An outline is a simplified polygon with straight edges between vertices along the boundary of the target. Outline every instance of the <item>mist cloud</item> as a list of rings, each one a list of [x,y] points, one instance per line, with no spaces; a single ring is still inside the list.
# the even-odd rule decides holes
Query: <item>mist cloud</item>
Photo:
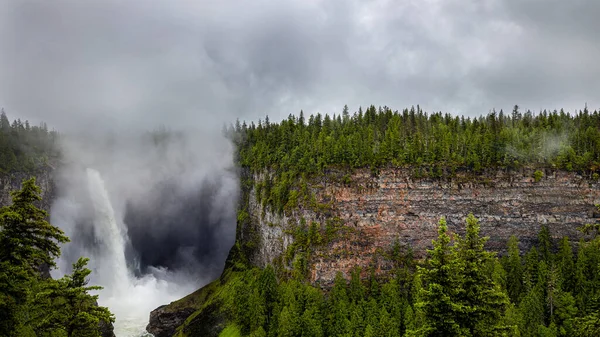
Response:
[[[109,250],[104,232],[98,230],[107,220],[95,209],[94,200],[89,197],[98,191],[90,191],[87,169],[92,168],[100,173],[118,224],[123,231],[129,267],[140,275],[152,272],[153,268],[166,268],[171,271],[184,271],[197,279],[197,285],[218,276],[235,237],[236,209],[238,194],[238,178],[233,162],[233,147],[223,136],[177,132],[149,133],[132,132],[126,135],[88,138],[70,136],[62,139],[65,159],[55,175],[58,193],[51,212],[53,224],[64,229],[73,240],[63,248],[65,264],[82,255],[92,257],[92,265],[105,263],[103,253]]]
[[[586,101],[592,110],[600,104],[596,94],[600,89],[600,65],[594,58],[600,51],[599,25],[600,3],[592,0],[564,1],[513,0],[425,1],[319,1],[182,1],[149,2],[138,0],[122,1],[22,0],[7,2],[0,10],[0,104],[21,117],[46,121],[63,130],[85,126],[118,128],[153,127],[158,124],[210,128],[238,117],[255,119],[268,114],[274,118],[282,118],[301,109],[310,112],[338,112],[345,103],[354,108],[371,103],[400,108],[417,103],[429,110],[442,110],[473,115],[487,112],[492,108],[509,110],[515,104],[535,110],[542,108],[581,108]]]

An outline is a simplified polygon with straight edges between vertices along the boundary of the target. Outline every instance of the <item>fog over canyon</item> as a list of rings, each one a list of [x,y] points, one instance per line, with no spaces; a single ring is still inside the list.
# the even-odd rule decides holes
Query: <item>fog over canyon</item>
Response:
[[[235,236],[235,210],[237,198],[237,175],[233,166],[232,146],[223,136],[162,131],[118,137],[97,134],[93,136],[65,136],[62,145],[65,158],[55,177],[57,194],[51,210],[52,223],[63,229],[72,241],[64,246],[58,270],[54,271],[54,277],[70,272],[70,264],[80,256],[90,256],[91,284],[103,286],[98,303],[108,307],[116,316],[115,331],[116,337],[144,336],[150,310],[178,299],[199,288],[219,275]]]

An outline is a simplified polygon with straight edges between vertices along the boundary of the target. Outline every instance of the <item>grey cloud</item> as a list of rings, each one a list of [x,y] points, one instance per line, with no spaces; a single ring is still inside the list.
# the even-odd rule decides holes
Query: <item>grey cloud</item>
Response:
[[[345,103],[356,109],[358,105],[379,104],[399,108],[419,104],[425,108],[473,115],[518,104],[536,110],[540,108],[578,108],[586,102],[594,109],[600,104],[596,94],[600,88],[600,67],[594,58],[600,50],[598,15],[600,4],[593,0],[563,1],[515,0],[451,1],[299,1],[178,1],[152,2],[132,0],[126,1],[23,0],[10,2],[0,9],[0,77],[0,104],[17,114],[35,120],[46,120],[59,129],[71,129],[88,125],[153,127],[160,124],[211,128],[236,118],[257,119],[267,114],[277,119],[303,109],[308,112],[338,112]]]

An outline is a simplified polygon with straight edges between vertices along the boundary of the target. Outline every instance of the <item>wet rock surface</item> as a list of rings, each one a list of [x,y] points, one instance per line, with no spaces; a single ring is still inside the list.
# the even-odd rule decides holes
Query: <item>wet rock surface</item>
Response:
[[[151,312],[148,326],[145,329],[156,337],[170,337],[174,335],[177,329],[190,315],[194,313],[195,309],[189,308],[185,308],[175,311],[168,310],[168,308],[166,305],[159,307]]]

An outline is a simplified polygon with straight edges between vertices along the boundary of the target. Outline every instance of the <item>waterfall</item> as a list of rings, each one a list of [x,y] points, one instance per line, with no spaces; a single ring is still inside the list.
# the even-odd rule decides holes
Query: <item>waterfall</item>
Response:
[[[124,281],[129,279],[125,256],[125,242],[123,234],[116,220],[114,210],[112,206],[103,180],[98,171],[87,168],[88,185],[90,196],[95,212],[93,229],[96,237],[101,242],[97,242],[102,246],[101,255],[96,257],[101,259],[97,262],[100,264],[99,272],[106,283],[108,283],[103,285],[110,290],[115,290],[124,289],[121,286]]]
[[[137,337],[150,335],[145,330],[148,320],[150,311],[161,305],[165,304],[180,298],[194,290],[194,284],[176,281],[183,279],[166,270],[154,268],[152,274],[137,278],[128,270],[125,253],[125,244],[127,240],[125,226],[120,220],[113,207],[104,181],[98,171],[90,168],[86,170],[89,195],[94,211],[92,225],[95,238],[95,249],[91,250],[86,247],[78,248],[81,255],[90,254],[92,271],[91,278],[92,283],[105,288],[100,292],[99,304],[108,307],[116,317],[115,328],[115,336],[120,337]],[[68,217],[69,209],[63,211],[62,217]]]

